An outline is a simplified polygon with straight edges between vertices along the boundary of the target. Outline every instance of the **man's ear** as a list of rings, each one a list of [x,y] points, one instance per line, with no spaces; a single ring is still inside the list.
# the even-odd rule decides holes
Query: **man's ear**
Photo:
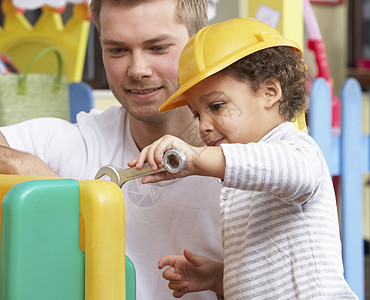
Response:
[[[271,108],[274,104],[280,101],[282,97],[282,91],[280,82],[276,79],[275,78],[271,78],[271,79],[266,80],[264,84],[265,86],[265,93],[264,95],[265,99],[264,108],[267,109]]]

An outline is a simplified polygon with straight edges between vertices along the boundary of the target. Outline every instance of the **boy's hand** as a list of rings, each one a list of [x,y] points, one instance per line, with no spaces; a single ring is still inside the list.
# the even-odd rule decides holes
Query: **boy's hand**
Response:
[[[225,168],[226,162],[221,147],[195,147],[190,145],[179,138],[169,135],[164,136],[142,150],[139,157],[129,162],[127,166],[132,167],[136,166],[137,169],[141,169],[146,161],[150,165],[153,170],[156,170],[164,165],[164,153],[171,149],[178,149],[184,152],[187,161],[184,170],[178,173],[161,172],[143,177],[142,183],[150,183],[193,175],[208,176],[224,179]]]
[[[223,295],[223,263],[213,261],[203,256],[192,253],[189,249],[184,249],[184,256],[178,256],[172,255],[163,257],[158,264],[158,268],[162,269],[166,266],[171,266],[163,272],[163,278],[169,281],[169,288],[174,291],[172,295],[176,298],[179,298],[188,293],[209,290],[213,291],[220,295]]]
[[[147,183],[154,182],[188,176],[190,175],[194,175],[194,155],[196,155],[195,151],[196,147],[191,146],[182,140],[176,137],[169,135],[164,136],[142,150],[138,158],[133,160],[128,163],[128,166],[132,167],[136,166],[137,169],[141,169],[146,161],[150,165],[153,170],[156,170],[164,165],[164,161],[163,157],[165,152],[171,149],[178,149],[183,151],[186,157],[187,162],[184,170],[178,173],[172,174],[168,172],[163,172],[145,176],[142,180],[143,183]]]

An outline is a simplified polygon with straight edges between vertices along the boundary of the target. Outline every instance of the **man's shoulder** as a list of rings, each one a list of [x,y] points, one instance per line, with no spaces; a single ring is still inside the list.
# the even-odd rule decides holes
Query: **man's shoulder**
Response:
[[[90,149],[96,147],[96,145],[109,145],[109,147],[121,147],[123,139],[124,139],[128,130],[127,115],[127,111],[122,107],[113,106],[103,111],[94,109],[87,113],[81,113],[77,115],[77,128],[84,141]]]
[[[88,113],[82,112],[77,115],[77,124],[81,132],[102,132],[105,134],[111,135],[114,132],[125,130],[124,129],[126,123],[127,115],[127,111],[123,107],[113,106],[103,111],[95,109],[92,110]]]
[[[120,118],[125,118],[127,114],[127,111],[121,106],[113,106],[103,111],[94,108],[89,112],[80,112],[77,116],[77,123],[79,124],[83,122],[96,122],[100,124],[110,123],[115,124],[117,123],[117,119]]]

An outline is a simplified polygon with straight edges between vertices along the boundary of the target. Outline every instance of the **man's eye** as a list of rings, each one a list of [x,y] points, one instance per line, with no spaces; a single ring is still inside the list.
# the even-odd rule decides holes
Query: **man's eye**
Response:
[[[199,113],[194,113],[193,115],[194,119],[200,120],[200,116]]]
[[[110,55],[115,56],[119,56],[125,53],[126,52],[125,49],[121,48],[109,48],[108,51]]]
[[[150,49],[155,52],[163,52],[167,51],[170,46],[171,45],[157,45],[150,48]]]

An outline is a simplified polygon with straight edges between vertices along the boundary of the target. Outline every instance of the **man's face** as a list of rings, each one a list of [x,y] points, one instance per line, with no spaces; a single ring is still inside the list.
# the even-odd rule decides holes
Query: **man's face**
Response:
[[[103,60],[110,88],[115,96],[134,118],[153,123],[165,114],[159,114],[159,106],[178,88],[177,79],[178,60],[182,50],[189,38],[188,32],[185,25],[176,21],[176,13],[177,1],[171,0],[160,0],[131,7],[124,7],[105,1],[100,11],[101,25],[101,42],[103,53]]]

